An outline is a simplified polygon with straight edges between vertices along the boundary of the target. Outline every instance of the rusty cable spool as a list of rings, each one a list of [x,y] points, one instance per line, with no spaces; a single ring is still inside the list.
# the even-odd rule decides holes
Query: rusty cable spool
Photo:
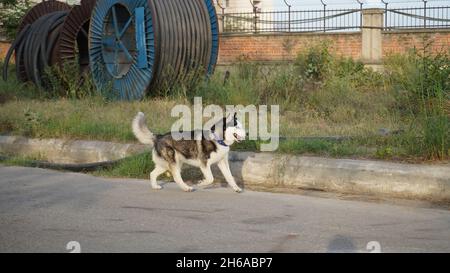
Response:
[[[53,0],[47,0],[49,1],[44,1],[33,6],[22,18],[18,28],[17,33],[19,33],[26,25],[31,24],[39,18],[46,14],[51,13],[57,11],[69,10],[71,8],[70,5],[66,4],[66,3]]]
[[[25,26],[30,25],[38,19],[43,16],[52,12],[69,10],[71,7],[66,3],[53,0],[48,1],[44,1],[33,6],[25,15],[22,19],[20,23],[18,28],[17,33],[20,33]],[[25,71],[24,62],[23,58],[17,59],[17,53],[15,58],[16,68],[16,73],[19,80],[24,82],[29,80]]]
[[[80,71],[86,71],[89,66],[89,45],[88,39],[89,27],[91,15],[97,0],[82,0],[80,4],[73,7],[66,18],[61,28],[60,36],[56,46],[56,63],[62,64],[68,61],[73,61],[77,59],[80,67]]]

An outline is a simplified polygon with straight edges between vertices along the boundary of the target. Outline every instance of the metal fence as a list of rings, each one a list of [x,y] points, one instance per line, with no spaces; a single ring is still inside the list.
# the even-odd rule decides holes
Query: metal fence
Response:
[[[333,31],[345,29],[349,29],[358,30],[361,26],[361,11],[358,9],[336,9],[334,10],[316,10],[294,11],[263,12],[251,13],[231,13],[225,14],[223,23],[224,25],[224,32],[238,32],[242,33],[249,32],[300,32]]]
[[[384,17],[385,30],[406,29],[433,28],[450,28],[450,7],[426,7],[421,8],[406,8],[390,9],[386,8],[385,11]]]
[[[330,9],[324,4],[323,9],[311,10],[292,11],[290,5],[287,11],[264,12],[254,8],[254,12],[227,13],[222,8],[223,30],[224,33],[249,33],[272,32],[333,32],[346,30],[347,31],[359,31],[363,27],[363,3],[358,1],[360,7],[356,9]],[[405,29],[432,28],[450,28],[450,6],[442,7],[427,7],[425,0],[423,7],[407,8],[389,8],[388,3],[385,2],[384,17],[384,30]]]

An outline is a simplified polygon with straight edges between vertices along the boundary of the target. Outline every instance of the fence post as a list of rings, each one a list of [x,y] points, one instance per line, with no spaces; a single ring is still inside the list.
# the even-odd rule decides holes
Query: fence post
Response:
[[[326,3],[323,2],[323,0],[320,0],[323,5],[323,32],[326,32],[326,18],[325,20],[326,14]]]
[[[284,2],[288,7],[288,32],[291,32],[291,5],[289,3],[288,4],[286,0],[283,0]]]
[[[288,9],[289,19],[289,32],[291,32],[291,7],[290,5]]]
[[[257,9],[258,8],[254,7],[254,25],[255,33],[258,33],[257,22]]]
[[[424,28],[426,28],[427,20],[426,22],[427,10],[427,0],[422,0],[424,4]]]
[[[384,0],[381,0],[381,1],[385,6],[385,12],[384,10],[385,14],[384,25],[384,29],[387,30],[388,28],[387,22],[388,20],[387,21],[388,17],[388,5],[389,3]]]
[[[254,15],[253,19],[254,29],[254,33],[257,33],[258,32],[257,27],[257,7],[252,0],[249,0],[249,1],[253,8],[253,13]]]
[[[368,9],[363,9],[362,45],[362,55],[361,57],[364,64],[377,70],[381,69],[382,59],[382,40],[383,18],[384,9],[380,8],[372,8]]]
[[[360,30],[362,29],[363,19],[363,5],[364,3],[362,1],[358,0],[356,0],[360,6]]]

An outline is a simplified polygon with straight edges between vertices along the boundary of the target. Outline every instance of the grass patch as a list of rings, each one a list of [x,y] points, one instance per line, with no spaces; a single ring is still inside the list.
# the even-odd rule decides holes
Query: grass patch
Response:
[[[99,140],[123,142],[135,140],[130,128],[132,119],[139,110],[148,113],[148,122],[154,132],[165,132],[171,125],[174,120],[169,117],[171,107],[175,105],[174,101],[161,99],[139,102],[106,102],[97,97],[91,97],[79,100],[71,99],[19,100],[12,100],[2,105],[0,109],[0,130],[2,134],[21,135],[30,137],[76,139]]]
[[[143,179],[148,179],[150,171],[154,168],[154,164],[151,159],[151,153],[144,153],[137,155],[133,156],[121,161],[114,166],[101,169],[92,173],[94,175],[108,177],[136,178]]]
[[[33,161],[38,159],[35,157],[16,156],[8,157],[4,157],[0,156],[0,163],[7,166],[18,166],[29,167],[33,167]]]

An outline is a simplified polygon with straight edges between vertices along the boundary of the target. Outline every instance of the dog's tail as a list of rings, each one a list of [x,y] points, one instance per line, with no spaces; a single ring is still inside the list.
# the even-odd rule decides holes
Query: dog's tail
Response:
[[[132,129],[134,134],[139,141],[144,144],[148,144],[153,146],[154,142],[154,137],[153,133],[149,130],[146,124],[146,121],[144,113],[140,112],[139,112],[133,120],[132,125]]]

